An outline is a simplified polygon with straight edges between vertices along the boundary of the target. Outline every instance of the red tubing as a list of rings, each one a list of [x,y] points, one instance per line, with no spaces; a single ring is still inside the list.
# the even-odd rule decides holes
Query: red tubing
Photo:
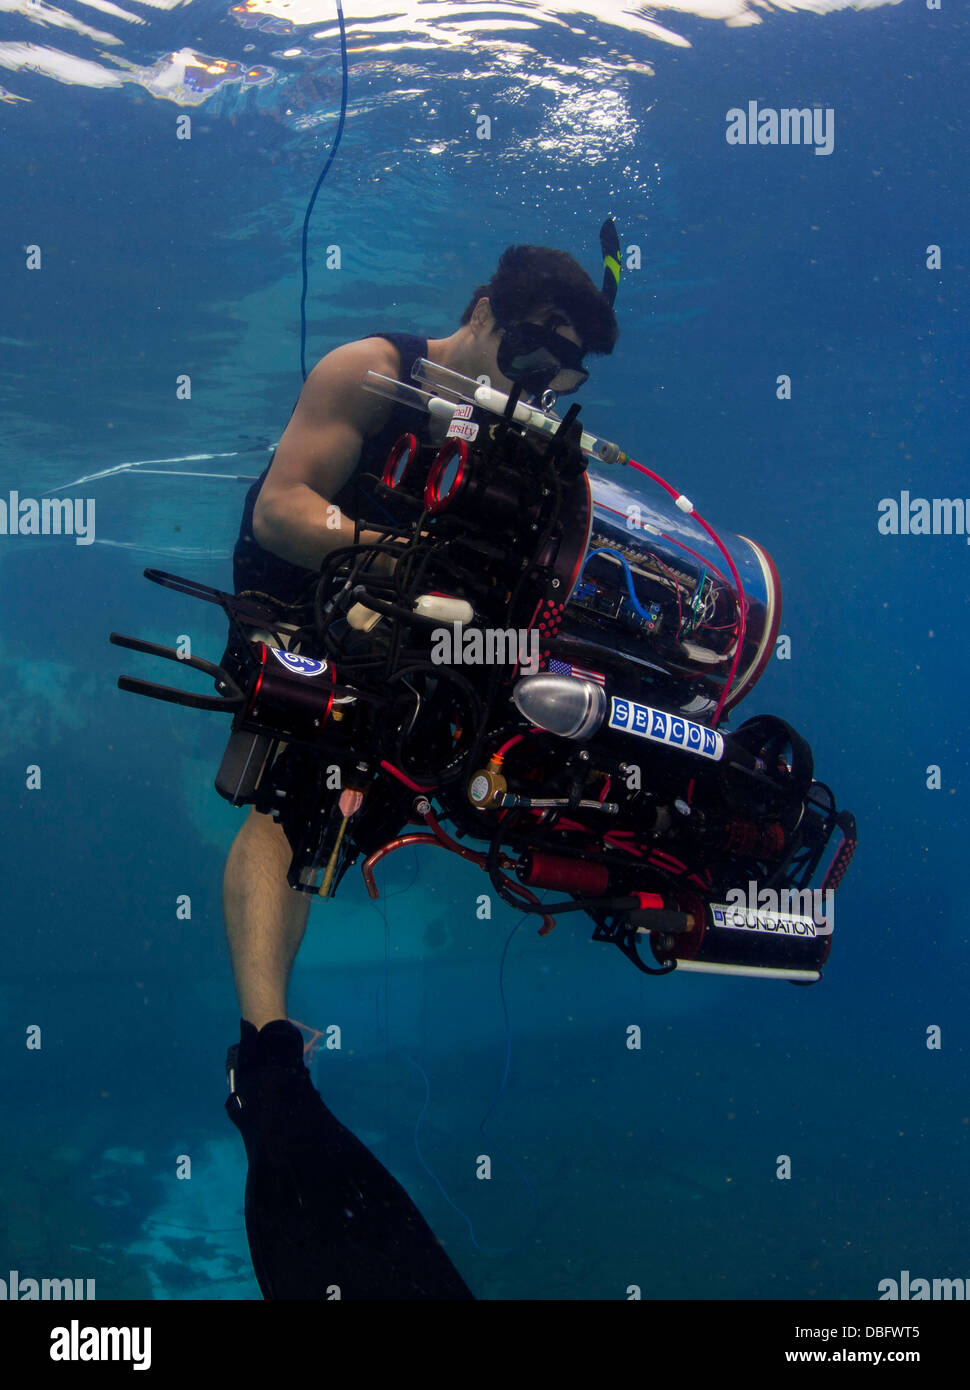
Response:
[[[724,556],[736,587],[738,614],[738,632],[734,657],[711,722],[711,727],[716,728],[725,702],[731,690],[739,663],[746,630],[746,617],[745,598],[742,583],[731,555],[714,530],[696,511],[689,513],[708,535]],[[676,501],[681,494],[657,473],[632,459],[627,459],[628,464],[646,475],[660,486]]]
[[[531,887],[552,888],[582,896],[604,896],[609,889],[609,871],[604,865],[531,849],[528,858],[528,868],[521,881]]]

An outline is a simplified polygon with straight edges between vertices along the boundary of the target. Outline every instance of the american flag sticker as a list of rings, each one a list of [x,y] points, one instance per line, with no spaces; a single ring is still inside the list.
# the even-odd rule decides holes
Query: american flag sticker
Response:
[[[555,658],[551,658],[547,667],[550,674],[564,675],[591,680],[595,682],[605,689],[605,678],[604,674]]]

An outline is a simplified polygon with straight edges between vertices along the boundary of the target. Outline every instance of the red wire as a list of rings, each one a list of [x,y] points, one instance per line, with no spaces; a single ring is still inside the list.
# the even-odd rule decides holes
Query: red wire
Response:
[[[722,582],[727,583],[726,578],[708,558],[693,549],[680,539],[666,533],[657,531],[659,536],[673,545],[685,551],[696,558],[717,576]],[[616,508],[611,507],[598,500],[597,505],[603,511],[610,512],[619,517],[624,517],[625,513]]]
[[[746,631],[745,597],[741,580],[731,555],[717,534],[695,509],[689,513],[708,535],[724,556],[736,587],[739,628],[734,657],[711,722],[712,729],[717,726],[726,700],[731,690],[740,659]],[[632,459],[627,459],[628,464],[647,476],[664,489],[676,501],[682,495],[657,473]]]
[[[642,852],[633,846],[613,838],[613,834],[608,832],[603,837],[604,842],[608,842],[616,848],[630,853],[637,857],[642,857]]]
[[[705,567],[716,575],[723,583],[727,584],[727,579],[719,569],[706,557],[693,549],[677,538],[661,532],[660,534],[661,538],[667,540],[671,543],[683,549],[702,563]]]
[[[497,757],[504,757],[508,749],[523,739],[526,735],[519,733],[509,738],[492,756]]]
[[[416,783],[399,769],[386,760],[382,760],[380,764],[381,767],[411,789],[417,792],[428,794],[434,792],[436,786],[428,787],[423,787]]]
[[[663,859],[675,867],[679,871],[684,871],[687,866],[673,856],[662,850],[655,848],[652,852],[651,858]]]

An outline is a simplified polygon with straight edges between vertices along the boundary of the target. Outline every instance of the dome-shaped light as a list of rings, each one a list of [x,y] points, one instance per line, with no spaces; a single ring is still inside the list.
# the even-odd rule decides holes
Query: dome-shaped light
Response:
[[[542,673],[525,677],[516,682],[512,694],[513,702],[521,714],[537,727],[566,738],[585,739],[592,737],[602,724],[607,705],[607,698],[603,689],[595,682],[577,677]]]

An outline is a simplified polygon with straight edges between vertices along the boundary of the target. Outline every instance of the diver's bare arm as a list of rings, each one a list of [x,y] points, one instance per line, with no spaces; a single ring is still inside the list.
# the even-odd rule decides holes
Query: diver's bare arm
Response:
[[[307,485],[298,484],[281,491],[272,504],[262,510],[258,519],[254,515],[254,534],[260,545],[290,563],[318,571],[326,555],[337,549],[354,543],[354,522]],[[377,531],[360,530],[359,543],[377,542],[381,537]]]
[[[353,542],[354,523],[326,500],[336,495],[358,461],[365,436],[379,426],[388,405],[358,385],[368,368],[394,374],[387,358],[388,343],[375,347],[373,339],[340,347],[319,362],[307,379],[295,411],[279,443],[270,472],[257,500],[253,522],[254,534],[260,545],[289,562],[315,571],[329,552]],[[361,542],[378,540],[378,532],[363,531]]]

